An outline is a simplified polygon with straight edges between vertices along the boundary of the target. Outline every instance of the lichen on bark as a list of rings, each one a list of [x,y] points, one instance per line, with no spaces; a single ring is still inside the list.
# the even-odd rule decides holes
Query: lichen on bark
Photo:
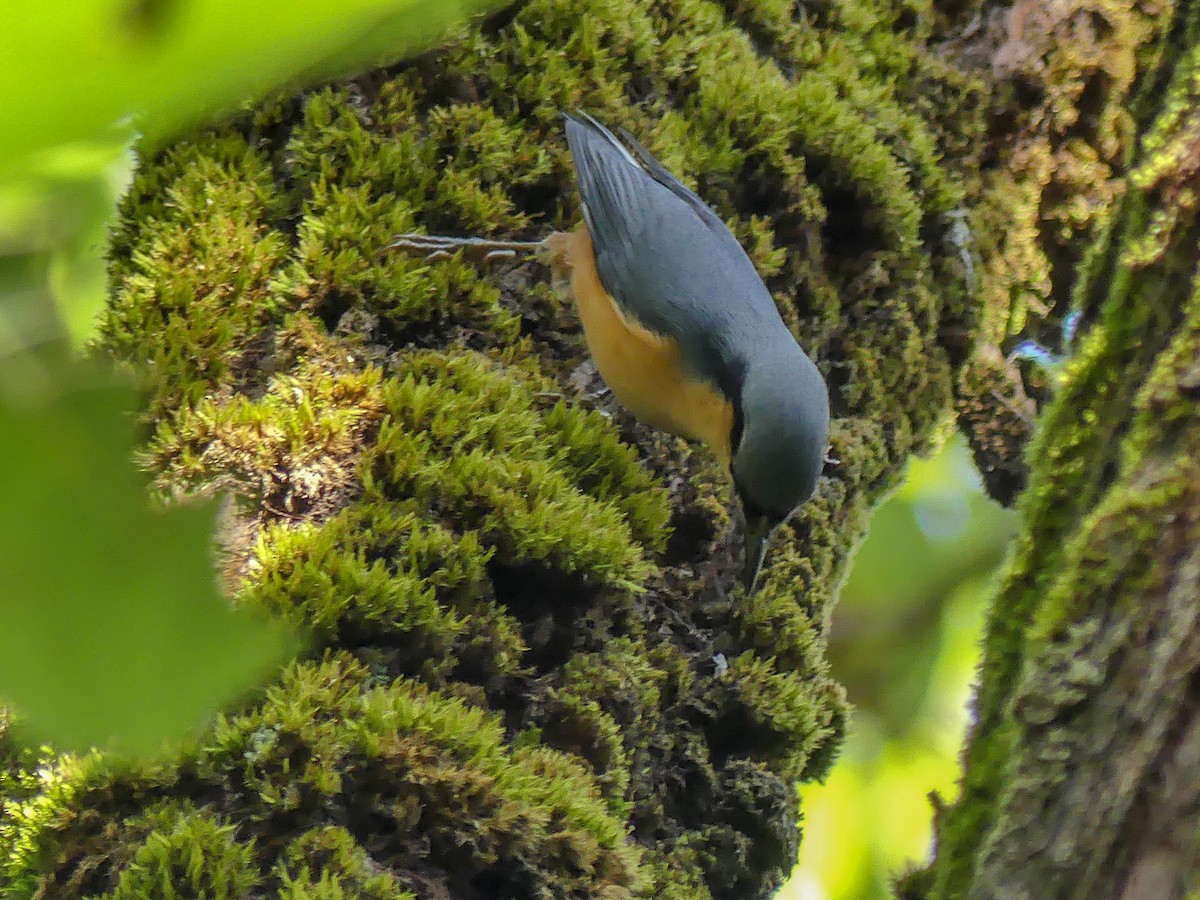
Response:
[[[799,836],[795,780],[821,777],[835,755],[847,709],[823,655],[830,606],[872,504],[895,483],[908,455],[931,447],[947,429],[954,383],[978,329],[962,215],[978,196],[982,88],[928,48],[934,13],[927,4],[866,1],[806,8],[773,0],[535,0],[510,6],[424,57],[259,105],[165,147],[147,148],[111,244],[112,295],[100,347],[146,380],[144,461],[162,494],[230,491],[224,570],[236,602],[264,607],[310,628],[314,646],[262,695],[233,710],[194,747],[161,764],[134,766],[100,756],[13,767],[3,782],[0,871],[14,894],[128,896],[142,884],[293,897],[766,897],[794,864]],[[480,269],[460,259],[429,262],[385,254],[391,235],[408,231],[533,236],[580,217],[557,113],[577,106],[633,131],[720,212],[754,257],[787,320],[830,382],[834,419],[830,462],[816,498],[777,537],[756,596],[734,587],[735,523],[728,486],[709,454],[640,427],[598,391],[572,313],[535,262]]]

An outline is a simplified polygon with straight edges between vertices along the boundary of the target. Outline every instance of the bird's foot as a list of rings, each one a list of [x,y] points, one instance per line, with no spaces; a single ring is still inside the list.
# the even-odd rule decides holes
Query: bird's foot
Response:
[[[472,237],[452,237],[412,233],[399,235],[383,249],[404,251],[416,255],[422,255],[428,260],[444,259],[460,253],[466,258],[481,262],[486,262],[513,257],[519,253],[533,253],[543,249],[544,241],[506,241]]]

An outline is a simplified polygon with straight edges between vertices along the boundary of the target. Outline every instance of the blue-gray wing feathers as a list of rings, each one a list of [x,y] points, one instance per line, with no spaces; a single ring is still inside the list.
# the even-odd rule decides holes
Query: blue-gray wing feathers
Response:
[[[631,136],[625,135],[632,152],[606,128],[586,114],[565,114],[567,138],[577,174],[585,222],[591,237],[600,281],[627,314],[652,331],[676,339],[690,368],[730,393],[745,361],[738,358],[757,342],[785,328],[768,292],[746,254],[721,219]]]

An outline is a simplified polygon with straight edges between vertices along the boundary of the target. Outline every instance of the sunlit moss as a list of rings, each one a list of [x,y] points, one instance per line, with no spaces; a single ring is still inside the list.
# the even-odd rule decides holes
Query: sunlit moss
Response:
[[[358,897],[367,900],[416,900],[416,895],[404,889],[392,874],[374,871],[369,856],[346,828],[335,826],[327,826],[313,829],[294,839],[284,851],[274,873],[280,884],[279,897],[283,900],[351,900]]]
[[[146,837],[123,868],[115,888],[101,896],[103,900],[135,900],[149,896],[173,900],[200,896],[231,897],[252,893],[259,885],[259,872],[254,860],[254,842],[238,841],[233,825],[223,824],[216,817],[169,802],[125,823],[126,831],[145,831]]]
[[[234,135],[213,141],[210,154],[195,145],[184,145],[168,153],[161,170],[144,169],[132,189],[114,239],[112,268],[119,286],[100,326],[104,344],[112,353],[135,364],[152,378],[156,393],[147,415],[156,416],[181,405],[199,402],[207,392],[235,385],[255,338],[278,312],[270,280],[289,253],[287,238],[270,224],[276,215],[273,174],[267,158]],[[131,231],[153,221],[152,231]],[[137,202],[145,193],[147,205],[142,213]],[[142,217],[135,224],[131,213],[136,207]]]

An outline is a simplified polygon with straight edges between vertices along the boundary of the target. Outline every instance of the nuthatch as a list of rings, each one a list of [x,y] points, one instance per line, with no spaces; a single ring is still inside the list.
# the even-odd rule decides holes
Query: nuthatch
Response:
[[[741,580],[753,592],[771,531],[814,493],[827,448],[829,421],[828,391],[820,373],[790,333],[749,257],[720,218],[624,130],[628,149],[607,129],[587,114],[565,114],[567,139],[578,178],[585,226],[526,243],[404,234],[392,246],[436,256],[470,249],[489,257],[521,251],[544,251],[558,271],[567,271],[589,350],[602,377],[621,404],[646,424],[708,444],[730,472],[745,515],[745,563]]]

